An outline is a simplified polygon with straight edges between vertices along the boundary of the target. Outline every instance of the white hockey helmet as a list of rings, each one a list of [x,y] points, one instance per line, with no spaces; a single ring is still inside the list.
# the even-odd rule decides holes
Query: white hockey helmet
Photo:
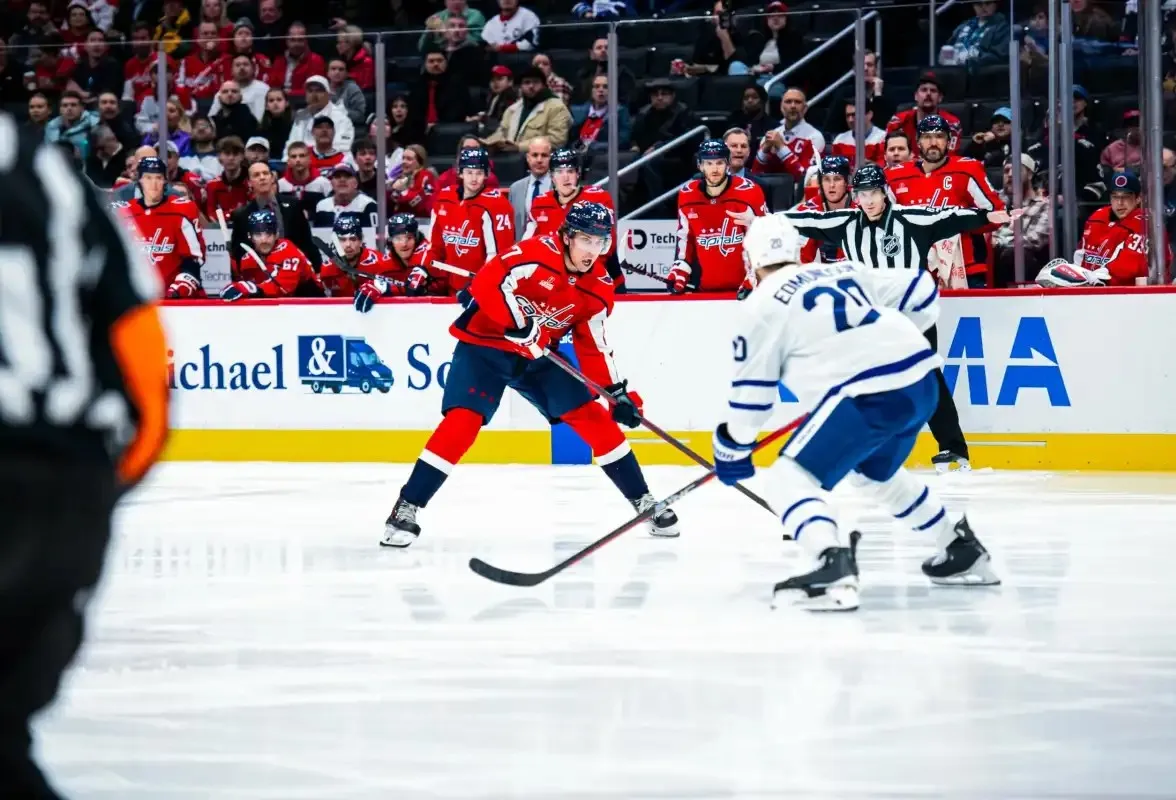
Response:
[[[796,228],[787,217],[781,214],[771,214],[755,218],[749,227],[743,243],[745,264],[750,274],[760,268],[799,263],[801,258],[802,238]]]

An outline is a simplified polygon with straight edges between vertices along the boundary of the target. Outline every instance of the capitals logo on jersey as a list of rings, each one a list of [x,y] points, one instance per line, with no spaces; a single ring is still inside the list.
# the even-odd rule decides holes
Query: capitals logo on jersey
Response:
[[[467,221],[463,221],[457,231],[447,228],[442,231],[442,241],[448,247],[452,247],[457,255],[461,256],[480,246],[481,240],[475,228]]]
[[[696,238],[697,247],[704,249],[717,248],[720,255],[725,257],[734,254],[744,239],[744,229],[732,222],[729,218],[725,218],[720,228],[701,228]]]
[[[167,235],[160,229],[156,229],[149,240],[140,235],[136,237],[142,252],[147,255],[157,264],[164,260],[165,256],[175,251],[175,245]]]

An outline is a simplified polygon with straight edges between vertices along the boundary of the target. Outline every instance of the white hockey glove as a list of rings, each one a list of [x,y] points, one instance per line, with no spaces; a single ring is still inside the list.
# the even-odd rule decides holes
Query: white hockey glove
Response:
[[[1087,286],[1098,286],[1105,285],[1110,279],[1110,272],[1104,266],[1092,271],[1079,265],[1071,264],[1063,259],[1059,258],[1048,262],[1036,276],[1036,284],[1046,288],[1061,288]]]

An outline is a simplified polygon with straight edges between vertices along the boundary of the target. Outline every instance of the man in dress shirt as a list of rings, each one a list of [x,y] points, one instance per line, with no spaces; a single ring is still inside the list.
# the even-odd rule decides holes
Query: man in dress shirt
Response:
[[[526,228],[532,201],[540,195],[553,189],[549,172],[552,143],[546,136],[536,136],[527,143],[526,158],[529,171],[528,175],[511,184],[509,191],[509,199],[514,212],[516,239],[521,237]]]

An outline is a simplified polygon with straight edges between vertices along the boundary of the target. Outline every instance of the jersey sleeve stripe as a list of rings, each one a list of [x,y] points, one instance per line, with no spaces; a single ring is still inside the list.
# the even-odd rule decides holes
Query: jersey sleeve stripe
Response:
[[[732,388],[745,387],[767,387],[776,388],[779,380],[765,379],[740,379],[732,382]]]
[[[731,409],[750,411],[769,411],[774,407],[774,403],[764,404],[753,404],[734,401],[729,401],[728,405]]]
[[[937,300],[939,294],[938,285],[934,285],[930,294],[928,297],[910,310],[912,313],[919,312],[924,310]]]

